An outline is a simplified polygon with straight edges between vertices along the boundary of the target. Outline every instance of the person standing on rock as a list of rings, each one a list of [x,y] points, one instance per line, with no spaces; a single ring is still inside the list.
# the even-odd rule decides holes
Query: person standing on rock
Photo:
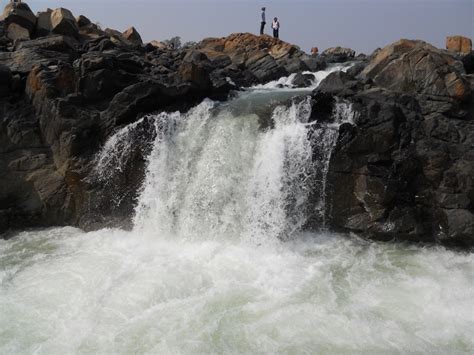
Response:
[[[264,28],[266,24],[266,18],[265,14],[266,8],[264,7],[262,7],[261,18],[260,35],[263,35],[264,33]]]
[[[280,25],[277,17],[275,17],[272,24],[273,33],[273,37],[278,39],[279,37],[279,31]]]

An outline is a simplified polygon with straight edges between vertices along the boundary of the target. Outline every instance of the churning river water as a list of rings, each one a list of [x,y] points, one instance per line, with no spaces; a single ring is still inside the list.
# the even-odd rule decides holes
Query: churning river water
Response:
[[[20,232],[13,239],[0,241],[0,354],[135,353],[166,354],[238,354],[271,353],[294,354],[335,353],[420,353],[459,354],[472,352],[474,344],[474,257],[470,255],[435,247],[368,242],[355,236],[338,235],[327,232],[303,232],[309,214],[319,214],[322,228],[325,222],[327,169],[340,123],[353,121],[350,105],[340,101],[334,113],[334,122],[320,126],[308,121],[311,105],[305,97],[285,105],[278,104],[295,94],[304,96],[305,92],[291,88],[291,77],[240,94],[228,103],[217,103],[207,100],[185,114],[165,113],[147,117],[153,121],[157,133],[147,164],[146,176],[138,197],[133,230],[107,229],[87,233],[72,227]],[[136,124],[131,124],[110,138],[97,158],[97,172],[103,179],[118,173]],[[261,107],[271,105],[267,124],[262,128]],[[329,72],[319,72],[315,78],[315,84]],[[317,202],[309,195],[316,190],[319,195]]]

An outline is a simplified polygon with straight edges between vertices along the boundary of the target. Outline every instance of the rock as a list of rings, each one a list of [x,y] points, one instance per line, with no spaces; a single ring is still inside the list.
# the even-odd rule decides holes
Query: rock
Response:
[[[53,51],[62,52],[73,54],[78,50],[79,45],[77,41],[70,37],[59,35],[50,35],[52,36],[44,37],[28,41],[24,41],[19,43],[15,45],[15,50],[17,51],[25,49],[29,49]]]
[[[51,15],[53,10],[49,9],[47,9],[47,11],[42,12],[38,12],[37,16],[36,35],[36,36],[40,37],[47,36],[51,33],[53,29],[51,19]]]
[[[85,16],[81,15],[76,18],[77,27],[78,26],[80,28],[85,27],[91,25],[91,21]]]
[[[332,47],[327,49],[321,54],[321,55],[325,57],[328,62],[333,63],[341,63],[349,61],[354,59],[355,53],[355,51],[349,48],[337,47]]]
[[[465,54],[469,54],[472,50],[472,40],[469,38],[461,36],[448,36],[446,39],[446,49],[453,52]]]
[[[169,48],[165,43],[158,41],[154,40],[148,43],[148,44],[152,46],[154,50],[155,49],[169,49]]]
[[[302,88],[311,86],[315,80],[315,76],[312,74],[307,74],[297,73],[295,77],[294,78],[292,83],[294,87]]]
[[[4,21],[7,27],[11,24],[15,24],[25,29],[27,29],[30,34],[32,33],[35,27],[37,19],[27,4],[25,3],[10,2],[4,9],[3,15],[0,19]]]
[[[463,65],[458,62],[451,56],[422,41],[401,40],[386,47],[378,53],[361,73],[362,77],[373,80],[378,86],[402,93],[408,93],[420,95],[426,99],[438,100],[441,96],[448,100],[453,99],[459,102],[467,100],[470,96],[470,87],[457,68]]]
[[[124,33],[123,31],[123,37],[127,40],[134,43],[142,45],[143,43],[142,39],[140,35],[137,30],[133,27],[129,27]]]
[[[7,66],[3,65],[0,64],[0,97],[4,95],[6,95],[10,93],[10,88],[12,81],[13,77],[11,72],[9,68]]]
[[[472,247],[472,237],[474,233],[474,217],[473,212],[465,209],[443,209],[440,218],[442,218],[443,229],[439,235],[438,234],[439,241],[450,246],[454,246],[468,248]]]
[[[80,26],[79,32],[80,36],[81,36],[87,39],[85,40],[93,40],[98,39],[103,40],[106,35],[106,33],[99,28],[96,24],[91,23],[91,24],[81,27]]]
[[[473,112],[474,100],[458,90],[465,90],[464,77],[459,71],[456,58],[423,42],[402,40],[384,48],[371,61],[359,77],[349,74],[331,73],[313,93],[313,110],[311,120],[330,120],[336,104],[344,100],[352,106],[354,124],[344,124],[340,126],[337,144],[332,154],[327,178],[330,212],[326,217],[331,229],[358,233],[375,239],[438,243],[451,247],[474,248],[473,215],[474,133],[474,122],[468,112],[463,114],[459,111]],[[403,60],[413,63],[412,73],[405,69]],[[419,81],[420,86],[406,85],[412,81]],[[425,79],[431,83],[422,84]],[[429,84],[432,92],[428,94]]]
[[[0,63],[8,66],[12,72],[18,72],[16,73],[26,74],[30,72],[33,66],[38,64],[49,65],[56,64],[61,61],[66,62],[71,61],[71,56],[70,54],[46,50],[37,50],[33,48],[25,48],[12,52],[5,52],[7,53],[0,52]]]
[[[322,67],[321,60],[315,60],[303,52],[296,46],[282,41],[266,35],[258,36],[248,33],[239,33],[223,38],[212,38],[206,39],[197,44],[196,48],[207,54],[210,58],[215,57],[221,53],[226,54],[231,60],[233,65],[243,70],[248,70],[251,75],[249,84],[269,81],[290,73],[311,70]]]
[[[302,60],[309,69],[309,70],[314,72],[323,70],[327,68],[327,64],[325,60],[320,56],[314,57],[310,57],[302,56]]]
[[[360,62],[356,63],[347,70],[346,72],[349,76],[354,78],[355,77],[359,75],[365,68],[367,65],[367,63],[365,62]]]
[[[77,26],[76,21],[72,13],[67,9],[59,8],[52,11],[51,16],[51,20],[52,32],[72,37],[77,37],[79,30]]]
[[[30,38],[30,32],[26,29],[15,23],[12,23],[8,25],[7,30],[7,37],[13,41],[18,41],[16,40],[22,41],[31,39]]]
[[[349,90],[354,88],[358,83],[348,74],[341,71],[337,71],[330,74],[320,83],[318,87],[315,91],[320,92],[326,94],[337,94],[343,96],[348,94],[353,92]]]

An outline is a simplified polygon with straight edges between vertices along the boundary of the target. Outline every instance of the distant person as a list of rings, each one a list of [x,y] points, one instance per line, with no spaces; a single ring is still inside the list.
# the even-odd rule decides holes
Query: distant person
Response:
[[[273,37],[278,39],[279,37],[279,31],[280,25],[277,17],[275,17],[272,24],[273,33]]]
[[[264,28],[266,24],[266,18],[265,14],[266,8],[264,7],[262,7],[261,11],[261,20],[260,35],[263,35],[264,33]]]

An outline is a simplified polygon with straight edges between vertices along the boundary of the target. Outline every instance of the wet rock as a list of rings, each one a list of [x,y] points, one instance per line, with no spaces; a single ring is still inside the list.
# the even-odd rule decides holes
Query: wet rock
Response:
[[[316,77],[312,74],[306,74],[298,73],[294,78],[292,83],[293,85],[294,86],[299,88],[310,87],[313,83]]]
[[[323,80],[315,91],[327,94],[337,94],[340,96],[344,96],[352,94],[355,92],[357,86],[360,86],[360,83],[356,81],[354,77],[347,73],[341,71],[337,71],[330,74]]]

